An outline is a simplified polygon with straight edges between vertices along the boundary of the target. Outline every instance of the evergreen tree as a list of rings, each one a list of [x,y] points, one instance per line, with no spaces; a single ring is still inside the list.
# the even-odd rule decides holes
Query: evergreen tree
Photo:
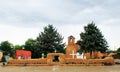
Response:
[[[80,46],[81,44],[81,50],[86,52],[90,52],[91,53],[93,51],[97,51],[106,52],[107,48],[108,47],[107,42],[101,32],[97,27],[96,25],[95,27],[95,24],[93,22],[84,27],[84,33],[83,31],[80,35],[81,39],[77,42]]]
[[[53,26],[54,25],[49,25],[45,27],[44,26],[44,31],[40,33],[38,37],[37,36],[38,45],[37,49],[39,50],[40,54],[44,53],[46,56],[47,53],[51,53],[55,52],[56,49],[56,52],[64,52],[64,48],[65,44],[63,42],[62,44],[63,38],[57,31]]]

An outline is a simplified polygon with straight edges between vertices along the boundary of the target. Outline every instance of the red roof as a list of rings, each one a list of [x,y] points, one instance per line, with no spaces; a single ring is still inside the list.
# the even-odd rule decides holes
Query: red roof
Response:
[[[32,54],[31,51],[21,50],[16,50],[16,59],[18,59],[18,55],[19,56],[23,57],[22,56],[27,58],[32,56],[30,55]]]

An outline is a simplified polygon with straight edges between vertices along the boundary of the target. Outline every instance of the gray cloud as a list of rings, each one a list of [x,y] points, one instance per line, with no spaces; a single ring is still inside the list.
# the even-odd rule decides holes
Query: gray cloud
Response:
[[[87,0],[0,0],[0,22],[4,24],[9,24],[17,26],[33,26],[33,25],[37,26],[38,24],[38,23],[57,24],[85,24],[90,22],[93,21],[98,24],[103,22],[108,21],[114,18],[120,19],[120,14],[119,16],[120,11],[119,6],[120,8],[119,3],[120,1],[118,0],[91,0],[93,1]],[[115,19],[114,21],[116,21]]]

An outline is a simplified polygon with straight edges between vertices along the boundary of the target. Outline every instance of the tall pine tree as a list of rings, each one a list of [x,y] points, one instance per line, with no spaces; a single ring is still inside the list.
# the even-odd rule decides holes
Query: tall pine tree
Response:
[[[84,28],[84,33],[83,31],[80,35],[81,38],[77,43],[81,45],[81,50],[86,52],[90,52],[91,53],[93,51],[97,51],[106,52],[107,48],[108,47],[107,42],[101,32],[97,27],[98,26],[94,26],[96,25],[92,22],[93,23],[90,23],[86,26]]]
[[[57,31],[53,26],[54,25],[49,25],[45,27],[44,26],[44,31],[40,33],[38,37],[37,36],[38,45],[37,49],[38,47],[40,54],[44,53],[46,56],[47,53],[51,53],[55,52],[56,49],[56,52],[64,52],[64,50],[65,44],[61,41],[63,41],[63,38]]]

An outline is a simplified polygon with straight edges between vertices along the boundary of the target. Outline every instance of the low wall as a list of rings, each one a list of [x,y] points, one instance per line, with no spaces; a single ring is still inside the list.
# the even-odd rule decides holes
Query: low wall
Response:
[[[29,66],[34,65],[43,65],[41,66],[45,65],[49,65],[47,63],[47,59],[22,59],[20,60],[14,59],[10,60],[9,59],[8,66],[12,65],[17,66],[23,65],[21,66],[28,66],[31,65]]]
[[[112,59],[106,58],[108,59],[77,59],[67,58],[63,60],[61,62],[61,59],[58,65],[66,65],[70,66],[68,65],[73,66],[77,65],[82,66],[102,66],[106,64],[112,64],[110,65],[114,64],[114,60]],[[53,64],[52,64],[52,60],[48,61],[50,60],[46,58],[42,59],[32,59],[22,60],[18,60],[14,59],[10,60],[9,59],[8,66],[39,66],[50,65],[55,65]]]
[[[62,65],[76,65],[89,66],[98,66],[107,65],[111,65],[115,64],[114,59],[111,57],[107,57],[109,58],[101,59],[77,59],[67,58],[64,60],[65,61],[60,64]]]
[[[98,66],[105,65],[103,64],[107,61],[104,59],[66,59],[64,63],[60,65],[77,65],[90,66],[88,65],[93,66]]]

